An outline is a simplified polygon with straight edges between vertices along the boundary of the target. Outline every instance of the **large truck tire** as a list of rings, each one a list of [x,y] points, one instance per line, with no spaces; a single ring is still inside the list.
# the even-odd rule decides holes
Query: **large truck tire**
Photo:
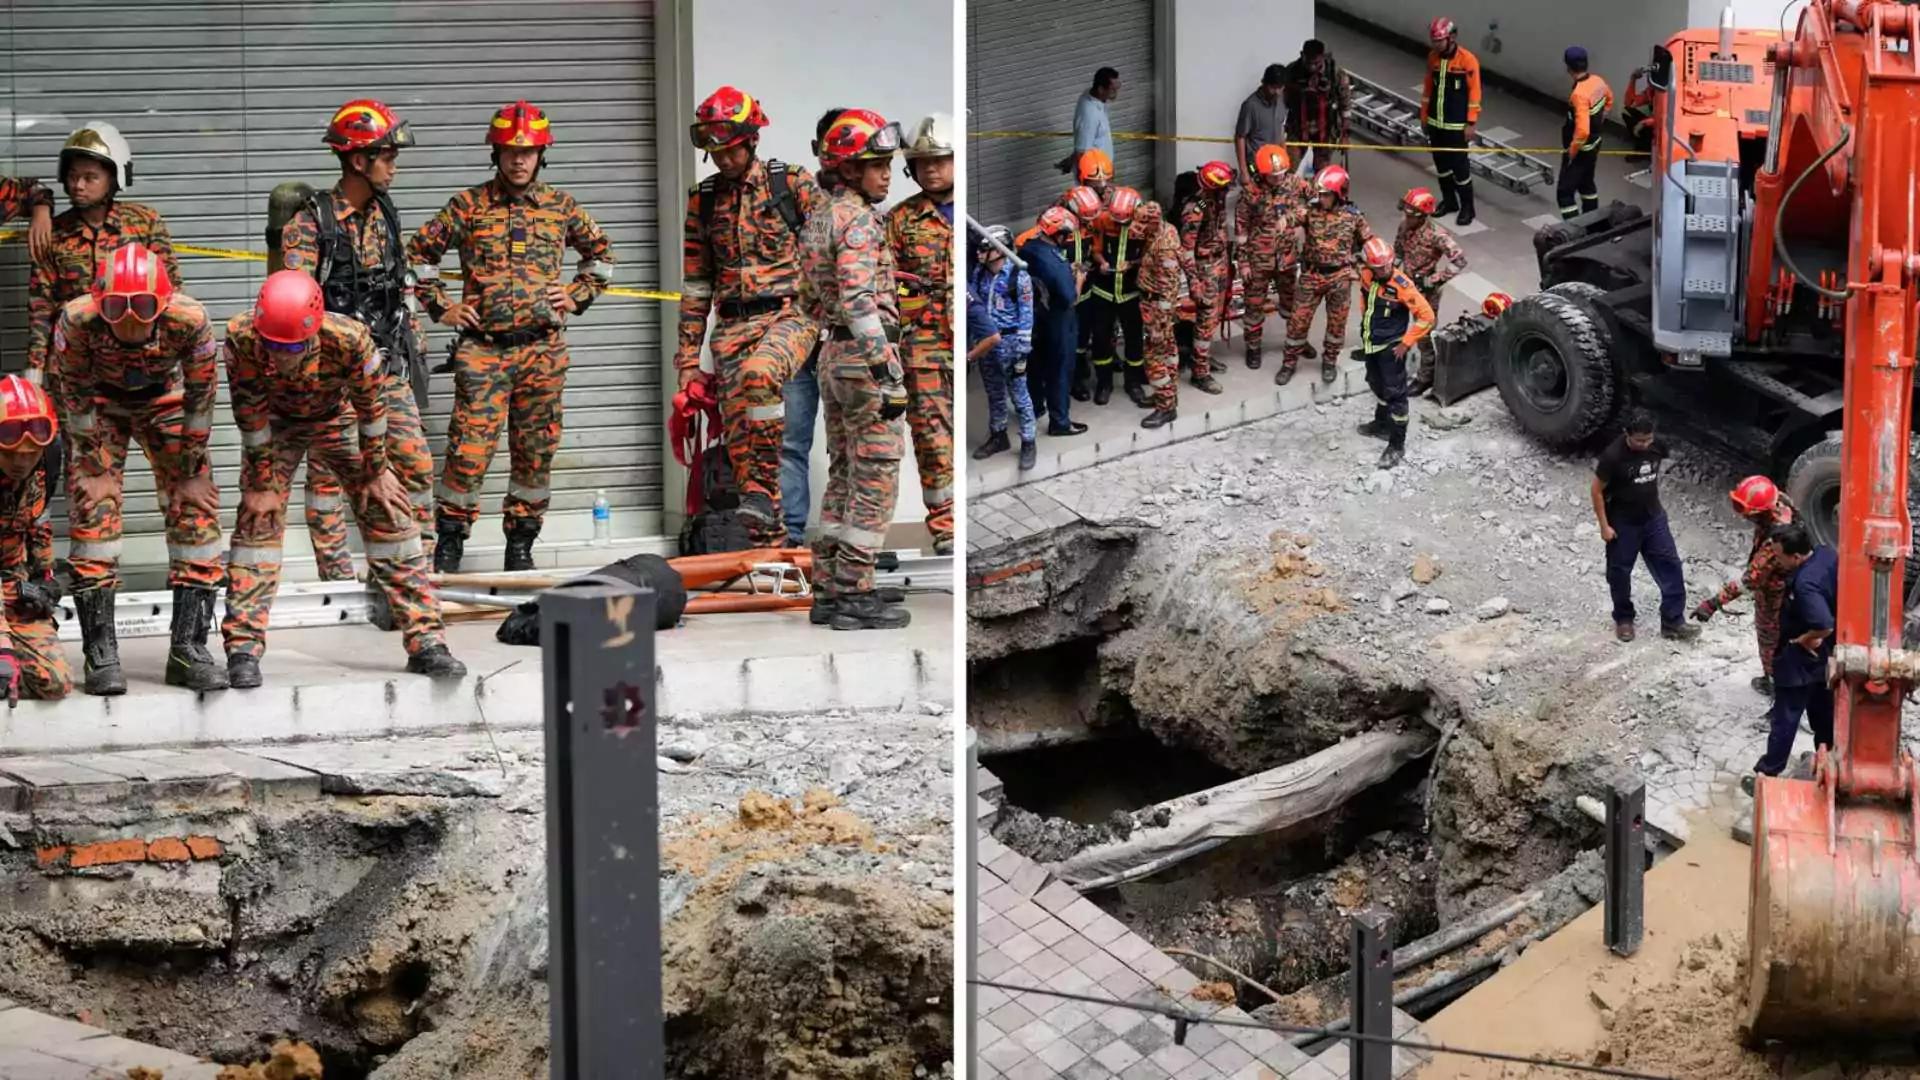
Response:
[[[1609,429],[1615,425],[1628,404],[1628,384],[1616,349],[1612,323],[1605,315],[1602,306],[1608,290],[1587,281],[1565,281],[1557,284],[1546,290],[1576,303],[1592,318],[1601,331],[1603,345],[1608,355],[1614,358],[1615,388],[1612,405],[1602,425],[1602,429]]]
[[[1843,473],[1841,458],[1842,434],[1836,430],[1806,449],[1790,466],[1784,491],[1812,533],[1815,543],[1839,547],[1839,507]]]
[[[1495,381],[1506,407],[1529,433],[1556,448],[1573,448],[1599,432],[1612,416],[1619,387],[1604,325],[1574,300],[1549,292],[1528,297],[1511,306],[1494,325],[1492,349]]]

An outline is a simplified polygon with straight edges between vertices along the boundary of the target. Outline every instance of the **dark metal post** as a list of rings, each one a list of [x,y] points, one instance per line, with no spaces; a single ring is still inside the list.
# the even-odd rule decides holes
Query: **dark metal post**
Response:
[[[1353,916],[1352,980],[1353,996],[1351,1012],[1353,1032],[1358,1035],[1390,1038],[1393,1034],[1393,978],[1391,917],[1383,911],[1370,910]],[[1393,1047],[1384,1043],[1351,1038],[1349,1080],[1391,1080]]]
[[[654,646],[656,593],[604,580],[573,583],[544,593],[540,602],[545,691],[546,802],[548,843],[550,1055],[552,1080],[656,1080],[664,1076]]]
[[[1630,956],[1637,952],[1642,940],[1644,925],[1644,875],[1647,858],[1645,839],[1645,784],[1636,777],[1622,777],[1614,782],[1607,793],[1606,889],[1604,919],[1606,946],[1617,955]]]

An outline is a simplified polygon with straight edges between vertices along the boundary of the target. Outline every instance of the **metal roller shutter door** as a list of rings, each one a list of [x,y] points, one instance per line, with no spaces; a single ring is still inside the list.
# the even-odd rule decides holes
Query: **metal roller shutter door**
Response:
[[[1,106],[42,121],[14,134],[9,173],[51,178],[65,134],[88,119],[114,122],[135,147],[135,184],[125,197],[160,209],[178,243],[262,252],[267,194],[286,179],[330,187],[338,167],[318,140],[335,107],[355,97],[379,97],[409,120],[419,145],[404,155],[392,194],[410,232],[457,192],[491,174],[484,135],[493,109],[521,95],[547,109],[557,134],[544,177],[573,193],[610,235],[618,262],[615,284],[658,286],[652,5],[624,0],[527,4],[519,0],[408,0],[401,2],[110,3],[105,0],[16,0],[9,6]],[[569,331],[572,362],[545,540],[586,539],[596,491],[607,491],[617,537],[656,536],[662,529],[661,304],[606,296]],[[183,255],[185,286],[221,323],[248,303],[264,275],[263,262]],[[144,587],[165,561],[162,524],[145,459],[135,451],[127,483],[127,568]],[[11,369],[25,362],[25,245],[0,244],[0,346]],[[227,410],[224,381],[213,451],[229,530],[237,500],[238,437]],[[498,511],[509,471],[504,437],[487,484],[476,545],[500,544]],[[435,377],[427,424],[439,464],[452,402],[451,378]],[[312,572],[296,483],[286,550],[295,577]],[[429,347],[434,363],[443,358],[449,334],[434,326]]]
[[[1100,66],[1112,66],[1121,73],[1122,95],[1109,109],[1114,132],[1153,131],[1155,123],[1154,0],[1077,0],[1040,4],[1024,0],[969,0],[967,10],[968,52],[968,131],[1070,131],[1075,105]],[[1071,181],[1054,167],[1073,147],[1064,139],[968,139],[968,211],[983,223],[1005,223],[1018,232],[1059,195]],[[1153,184],[1154,144],[1146,141],[1115,140],[1115,164],[1118,181],[1149,193]]]

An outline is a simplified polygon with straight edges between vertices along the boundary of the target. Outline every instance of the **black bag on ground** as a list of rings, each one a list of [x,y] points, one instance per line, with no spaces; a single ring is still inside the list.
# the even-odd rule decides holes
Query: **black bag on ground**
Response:
[[[691,478],[701,484],[704,511],[689,517],[682,529],[679,540],[679,554],[686,556],[748,550],[756,546],[746,521],[739,513],[740,497],[735,483],[730,460],[723,445],[716,444],[702,452]]]
[[[678,625],[686,609],[688,594],[681,577],[663,557],[650,554],[636,554],[591,572],[592,576],[611,578],[653,590],[656,596],[656,630],[669,630]],[[540,619],[538,598],[519,605],[497,628],[496,639],[504,645],[540,646]]]

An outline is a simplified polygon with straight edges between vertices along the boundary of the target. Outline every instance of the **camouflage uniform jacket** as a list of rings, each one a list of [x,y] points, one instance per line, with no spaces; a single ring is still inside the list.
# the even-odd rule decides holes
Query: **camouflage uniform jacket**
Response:
[[[829,327],[846,327],[854,339],[856,354],[869,368],[889,364],[889,374],[896,382],[903,378],[893,341],[897,340],[900,319],[892,253],[885,241],[884,225],[877,210],[857,191],[842,188],[820,211],[810,216],[802,237],[802,287],[817,298]]]
[[[54,202],[52,192],[34,179],[0,176],[0,223],[26,215],[35,207],[45,206],[51,209]]]
[[[1455,239],[1429,219],[1407,219],[1403,217],[1394,241],[1394,250],[1402,267],[1422,291],[1431,293],[1466,269],[1467,257]]]
[[[1297,220],[1292,216],[1293,210],[1284,189],[1257,182],[1243,190],[1235,209],[1235,233],[1240,250],[1247,259],[1278,260],[1279,265],[1289,265],[1297,255]]]
[[[1313,201],[1316,191],[1313,181],[1289,170],[1280,177],[1280,190],[1288,212],[1297,225],[1306,210]]]
[[[405,256],[419,279],[419,296],[430,317],[437,321],[451,305],[439,262],[449,250],[458,250],[463,270],[463,300],[474,307],[484,331],[564,327],[565,313],[555,311],[546,299],[547,287],[561,283],[565,248],[572,247],[583,259],[567,291],[581,313],[610,285],[614,260],[608,238],[568,193],[538,181],[519,194],[509,193],[496,178],[456,194],[408,243]]]
[[[1141,260],[1139,272],[1139,287],[1144,296],[1156,303],[1169,304],[1176,302],[1182,293],[1181,270],[1181,246],[1179,232],[1170,224],[1163,222],[1148,244]]]
[[[1228,237],[1224,197],[1202,195],[1191,199],[1181,209],[1179,231],[1182,247],[1181,262],[1189,276],[1197,276],[1194,266],[1197,259],[1212,259],[1226,254]]]
[[[43,470],[35,469],[19,483],[0,476],[0,577],[7,602],[17,602],[20,584],[33,580],[43,580],[54,575],[55,563],[52,526]],[[8,628],[4,610],[0,608],[0,641]]]
[[[332,216],[353,244],[351,254],[361,269],[375,273],[381,268],[389,242],[387,217],[371,201],[365,211],[355,209],[337,184],[329,193],[320,194],[319,198],[332,198]],[[303,207],[282,229],[282,249],[285,268],[301,270],[316,275],[320,274],[320,224],[313,213]],[[418,318],[410,318],[417,350],[424,357],[426,348],[425,332]],[[336,266],[349,253],[336,251],[332,257]]]
[[[1796,511],[1783,494],[1774,510],[1755,519],[1753,539],[1746,567],[1740,578],[1728,582],[1714,598],[1713,606],[1716,610],[1737,599],[1744,591],[1758,593],[1784,589],[1792,571],[1780,562],[1775,547],[1767,542],[1773,528],[1793,522]]]
[[[902,314],[916,326],[945,338],[951,338],[953,294],[953,229],[932,198],[923,191],[896,205],[886,218],[887,241],[899,273],[916,277],[918,282],[899,280]]]
[[[159,213],[137,203],[110,202],[102,224],[97,230],[86,223],[81,211],[72,208],[52,218],[52,256],[45,262],[35,261],[29,279],[29,339],[27,363],[29,370],[45,370],[52,326],[67,303],[88,292],[114,250],[134,242],[148,247],[161,261],[176,291],[185,288],[169,232]]]
[[[1301,259],[1306,271],[1326,274],[1352,269],[1361,248],[1374,234],[1365,218],[1357,208],[1347,203],[1342,203],[1329,210],[1316,205],[1308,207],[1301,220],[1306,237]]]
[[[255,329],[253,312],[247,310],[228,321],[225,354],[234,417],[242,435],[242,484],[247,491],[267,488],[273,465],[273,428],[290,423],[324,422],[343,415],[348,404],[359,423],[360,454],[368,479],[387,470],[385,377],[370,331],[357,320],[327,312],[318,336],[305,353],[292,356],[267,350]]]
[[[699,185],[689,188],[683,246],[683,277],[675,368],[685,370],[696,367],[714,304],[794,296],[801,290],[801,259],[798,240],[778,210],[765,161],[756,159],[738,183],[718,178],[712,201],[712,236],[707,235],[701,223]],[[787,165],[787,184],[801,214],[809,220],[829,199],[807,169]]]
[[[142,402],[181,391],[184,414],[183,441],[192,465],[206,459],[217,394],[217,347],[209,317],[200,302],[183,294],[173,295],[146,342],[127,344],[114,336],[91,294],[84,294],[66,304],[51,334],[48,384],[76,454],[84,453],[95,431],[96,396],[127,402]]]

